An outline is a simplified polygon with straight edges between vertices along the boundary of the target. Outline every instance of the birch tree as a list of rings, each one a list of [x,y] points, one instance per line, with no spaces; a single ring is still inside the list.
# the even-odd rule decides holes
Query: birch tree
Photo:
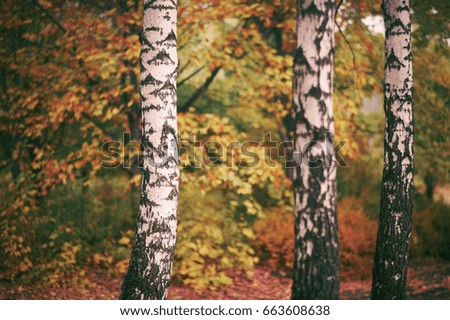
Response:
[[[292,295],[292,299],[339,299],[339,257],[336,203],[336,166],[333,147],[334,129],[332,98],[333,83],[334,29],[335,0],[297,0],[297,48],[295,53],[293,91],[293,105],[296,117],[294,156],[296,166],[293,177],[295,208],[295,251]]]
[[[372,291],[371,298],[376,299],[402,299],[405,295],[406,271],[412,223],[413,156],[413,128],[412,91],[413,87],[412,64],[411,37],[410,0],[383,0],[383,6],[384,20],[386,29],[385,34],[385,70],[384,99],[385,119],[384,166],[382,182],[380,212],[373,275]]]
[[[141,97],[143,164],[140,203],[138,215],[136,237],[134,241],[129,267],[123,283],[120,299],[166,299],[171,275],[176,237],[179,170],[178,164],[176,109],[177,105],[176,88],[176,81],[178,64],[176,31],[177,15],[177,4],[175,0],[144,0],[144,17],[140,40],[141,44],[140,67],[140,91]]]

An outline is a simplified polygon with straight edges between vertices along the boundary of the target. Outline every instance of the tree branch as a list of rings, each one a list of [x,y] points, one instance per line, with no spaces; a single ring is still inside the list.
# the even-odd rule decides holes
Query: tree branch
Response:
[[[352,56],[353,68],[356,73],[357,78],[360,82],[361,80],[361,79],[357,66],[356,56],[352,47],[350,43],[345,35],[342,30],[340,25],[337,23],[336,18],[338,11],[344,0],[340,0],[336,8],[335,15],[335,25],[337,26],[339,33],[340,33],[351,52]],[[359,90],[357,87],[357,89],[360,101],[361,104],[362,102],[362,101]],[[358,84],[356,84],[357,86],[358,87]]]
[[[49,11],[38,2],[38,0],[32,0],[33,3],[51,20],[54,24],[58,26],[58,28],[62,30],[65,33],[68,31],[53,17]]]
[[[350,50],[352,55],[354,68],[357,73],[358,73],[356,66],[357,65],[356,60],[356,56],[352,47],[350,43],[345,35],[342,30],[340,25],[338,24],[336,20],[335,19],[335,24],[337,27],[339,32],[343,38]],[[344,0],[340,0],[336,8],[335,14],[335,18],[336,18],[338,11]]]
[[[184,79],[182,81],[178,82],[177,86],[180,87],[187,81],[193,77],[197,74],[202,70],[204,69],[204,66],[201,67],[195,71],[190,75]]]
[[[336,18],[336,17],[340,8],[344,1],[345,0],[340,0],[340,1],[337,5],[335,11],[335,20]]]
[[[211,84],[218,73],[220,71],[221,67],[216,67],[212,72],[211,74],[202,85],[198,89],[183,105],[178,108],[178,112],[186,112],[191,105],[199,98],[203,95]]]

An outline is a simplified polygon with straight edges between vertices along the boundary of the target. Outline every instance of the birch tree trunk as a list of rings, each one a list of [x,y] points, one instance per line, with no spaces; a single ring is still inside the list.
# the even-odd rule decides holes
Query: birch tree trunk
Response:
[[[179,170],[178,163],[176,108],[177,104],[176,89],[176,79],[178,66],[176,33],[177,11],[177,0],[144,0],[144,17],[141,35],[141,79],[140,86],[142,123],[143,165],[141,191],[136,237],[133,246],[129,267],[123,283],[120,299],[166,299],[171,275],[176,237]]]
[[[292,299],[339,299],[339,255],[336,201],[336,164],[333,147],[334,129],[332,98],[333,82],[334,30],[335,0],[297,0],[297,47],[294,64],[293,97],[293,105],[296,117],[294,159],[296,163],[293,178],[295,209],[295,251],[292,294]]]
[[[373,274],[372,292],[371,299],[403,299],[405,295],[406,273],[412,224],[413,155],[413,128],[412,89],[413,85],[411,39],[410,0],[384,0],[383,6],[386,35],[385,45],[386,55],[384,92],[385,92],[384,102],[386,126],[384,147],[385,151],[381,196],[380,214]]]

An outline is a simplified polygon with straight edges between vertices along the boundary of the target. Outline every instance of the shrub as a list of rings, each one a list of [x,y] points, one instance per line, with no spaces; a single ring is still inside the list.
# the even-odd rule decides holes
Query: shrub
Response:
[[[228,202],[224,200],[232,198],[226,190],[220,189],[204,193],[191,187],[183,186],[180,195],[178,232],[174,266],[174,278],[197,289],[232,284],[232,280],[227,276],[226,271],[235,268],[245,271],[250,275],[257,260],[253,248],[249,245],[250,239],[254,239],[254,233],[250,227],[249,222],[242,218],[242,214],[238,214],[239,206],[238,201],[234,200]],[[251,210],[245,206],[250,206],[251,202],[247,199],[242,207],[247,211]],[[252,203],[251,209],[257,204]]]
[[[99,178],[92,182],[92,188],[84,188],[80,182],[69,182],[65,185],[58,186],[44,199],[35,199],[36,205],[18,211],[21,215],[14,214],[1,206],[3,218],[0,225],[0,277],[11,280],[40,282],[43,286],[48,285],[55,287],[69,285],[89,286],[85,276],[84,266],[88,263],[109,268],[113,261],[112,257],[121,259],[128,254],[121,251],[128,250],[117,244],[129,224],[134,224],[135,214],[126,200],[122,191],[126,186],[126,181],[111,177],[107,182]],[[18,196],[11,190],[0,195],[5,205],[12,207],[10,203]]]
[[[377,221],[368,219],[368,215],[363,209],[363,205],[358,199],[350,197],[345,197],[339,202],[338,207],[339,231],[340,248],[341,270],[341,277],[344,279],[366,279],[370,278],[372,272],[373,258],[375,249],[377,229]]]
[[[422,256],[436,257],[448,260],[450,259],[450,239],[448,235],[450,234],[450,213],[449,206],[441,201],[433,202],[419,197],[416,206],[418,209],[413,216],[413,231],[411,241],[411,254],[413,257]]]
[[[257,253],[260,258],[263,265],[267,265],[272,270],[284,274],[291,272],[294,258],[294,216],[293,212],[285,207],[279,208],[272,208],[268,210],[267,217],[256,222],[254,227],[256,235],[255,246],[257,249]]]
[[[362,208],[362,205],[358,199],[346,197],[340,201],[338,205],[341,270],[341,275],[343,279],[353,278],[365,279],[371,276],[372,265],[376,239],[376,222],[368,219],[367,214]],[[258,254],[261,259],[261,264],[269,266],[271,270],[285,274],[290,273],[292,269],[294,254],[294,236],[293,232],[294,216],[290,209],[272,208],[268,213],[266,218],[262,219],[255,224],[255,229],[256,235],[255,246]]]

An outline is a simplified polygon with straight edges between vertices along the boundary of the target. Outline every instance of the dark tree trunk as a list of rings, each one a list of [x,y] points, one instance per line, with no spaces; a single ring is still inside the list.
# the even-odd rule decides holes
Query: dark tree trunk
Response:
[[[141,120],[140,111],[139,105],[133,104],[130,109],[128,113],[128,119],[131,137],[131,141],[141,141],[141,133],[139,129],[139,124]],[[131,181],[136,175],[140,174],[140,169],[141,159],[139,155],[130,159],[129,177]],[[134,213],[137,208],[137,205],[139,201],[139,189],[137,185],[133,182],[130,187],[130,197],[131,207]],[[136,148],[141,146],[135,145]]]
[[[179,171],[178,166],[177,130],[176,109],[177,105],[176,82],[178,66],[176,33],[177,11],[177,4],[175,0],[144,0],[144,21],[141,36],[141,54],[140,58],[141,68],[140,84],[142,124],[143,166],[140,202],[135,240],[133,246],[129,267],[123,283],[120,299],[166,299],[170,282],[176,237]]]
[[[434,191],[436,183],[436,180],[432,174],[428,172],[425,176],[424,179],[425,184],[426,188],[426,196],[428,200],[433,200],[434,195]]]
[[[334,37],[335,0],[297,0],[297,49],[295,55],[293,89],[293,104],[295,116],[294,158],[296,165],[293,175],[293,180],[295,203],[295,251],[292,292],[292,299],[339,299],[339,254],[336,200],[336,163],[333,149],[334,127],[332,99],[333,79]]]
[[[372,291],[371,295],[372,299],[403,299],[405,295],[405,290],[409,244],[412,226],[413,159],[413,124],[412,91],[413,84],[412,67],[410,6],[410,0],[384,0],[383,5],[384,18],[386,30],[385,96],[384,103],[386,121],[384,146],[385,150],[381,195],[379,223],[373,273]]]

